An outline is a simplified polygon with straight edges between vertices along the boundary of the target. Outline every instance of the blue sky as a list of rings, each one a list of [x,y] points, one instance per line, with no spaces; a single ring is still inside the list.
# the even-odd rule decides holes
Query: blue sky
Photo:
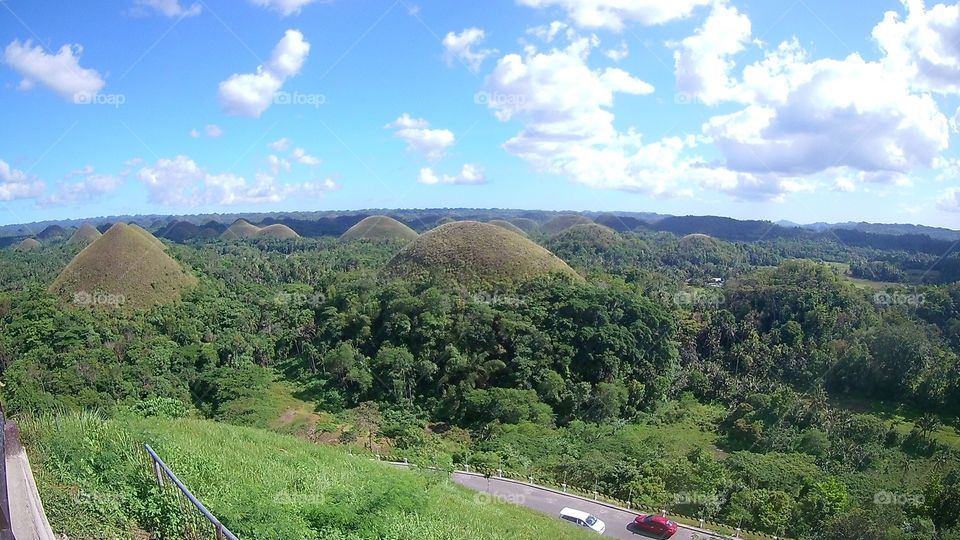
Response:
[[[387,207],[485,207],[642,211],[812,222],[857,220],[919,223],[951,227],[960,226],[960,191],[955,113],[960,102],[960,9],[957,5],[873,0],[869,2],[697,0],[638,0],[626,3],[610,0],[495,0],[490,2],[405,0],[121,0],[51,4],[26,0],[0,0],[0,224],[115,214],[352,209]]]

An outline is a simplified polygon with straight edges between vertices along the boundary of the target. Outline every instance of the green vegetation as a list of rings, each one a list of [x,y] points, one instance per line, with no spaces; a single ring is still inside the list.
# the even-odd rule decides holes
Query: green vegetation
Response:
[[[563,214],[555,217],[544,223],[540,227],[540,231],[549,236],[557,234],[575,225],[594,223],[589,217],[578,214]]]
[[[339,239],[346,241],[365,239],[366,240],[380,240],[409,242],[415,240],[419,235],[412,229],[406,225],[388,216],[369,216],[360,221],[345,232]]]
[[[495,225],[462,221],[443,225],[413,241],[341,242],[332,235],[288,241],[257,237],[241,242],[200,238],[162,250],[136,230],[124,237],[145,252],[180,261],[200,278],[175,301],[132,311],[65,309],[47,287],[72,257],[81,260],[114,232],[86,247],[54,240],[31,252],[0,251],[0,396],[7,411],[26,420],[39,417],[34,447],[44,449],[45,490],[91,493],[115,484],[135,486],[124,451],[146,436],[163,448],[204,490],[208,481],[191,456],[223,464],[217,471],[241,470],[245,459],[279,448],[307,464],[347,450],[398,455],[420,464],[469,463],[607,495],[747,529],[811,540],[957,538],[960,485],[960,283],[929,283],[904,270],[905,281],[874,289],[862,288],[851,275],[856,264],[871,272],[920,264],[927,256],[856,233],[857,246],[826,237],[773,237],[734,243],[721,237],[776,230],[758,221],[748,230],[723,220],[708,238],[677,219],[662,222],[686,237],[604,217],[622,232],[582,223],[536,243]],[[159,506],[111,508],[79,505],[61,493],[53,510],[92,539],[106,531],[166,530],[178,523]],[[373,494],[399,484],[384,501],[387,513],[416,504],[407,521],[434,524],[433,501],[464,496],[438,479],[407,481],[373,475]],[[94,409],[111,419],[94,422],[91,433],[124,433],[125,442],[83,444],[107,449],[98,462],[87,447],[70,447],[76,428],[64,427],[61,441],[45,414]],[[231,497],[220,509],[239,527],[264,525],[263,516],[236,508],[274,508],[254,486],[248,498],[212,477],[210,483]],[[212,440],[257,441],[217,460],[202,454],[200,433],[210,430]],[[379,530],[357,530],[356,520],[334,517],[328,537],[377,537]],[[220,424],[188,420],[137,420],[130,415],[202,417]],[[525,513],[493,516],[503,527],[522,527]],[[305,439],[301,442],[224,425],[255,427]],[[369,507],[365,491],[337,493],[360,506]],[[300,527],[303,514],[286,514],[282,526]],[[467,524],[489,517],[462,506]],[[952,276],[948,266],[937,268],[936,282]],[[423,211],[423,223],[434,223],[440,213]],[[270,471],[292,483],[295,472]],[[346,214],[340,231],[357,218]]]
[[[385,273],[390,276],[413,278],[420,276],[430,276],[469,287],[507,285],[522,283],[540,275],[558,272],[579,280],[577,274],[560,259],[530,240],[497,226],[479,222],[463,221],[443,225],[426,233],[406,247],[388,264]]]
[[[282,435],[206,421],[153,415],[163,410],[150,409],[150,418],[126,416],[108,420],[92,415],[42,416],[20,420],[24,442],[31,456],[52,528],[77,540],[104,538],[141,538],[145,530],[162,538],[183,538],[183,521],[175,500],[160,495],[140,442],[148,442],[179,477],[216,516],[240,538],[256,539],[383,538],[408,539],[457,539],[588,538],[585,532],[554,519],[501,502],[477,498],[473,493],[450,482],[444,473],[408,471]]]
[[[111,308],[116,307],[139,309],[180,299],[185,291],[196,285],[197,279],[182,269],[178,263],[165,252],[160,241],[139,227],[118,223],[79,253],[64,269],[50,287],[50,291],[65,301]],[[109,297],[116,300],[100,302],[98,298]],[[77,302],[78,295],[82,296],[81,301]]]

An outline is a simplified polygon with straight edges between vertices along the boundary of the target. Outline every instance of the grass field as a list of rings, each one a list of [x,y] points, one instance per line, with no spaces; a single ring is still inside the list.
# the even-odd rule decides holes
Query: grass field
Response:
[[[208,508],[242,539],[458,539],[589,538],[583,531],[543,515],[477,495],[450,482],[445,474],[402,470],[292,437],[264,431],[193,419],[123,418],[107,420],[88,414],[22,419],[23,440],[33,461],[48,516],[56,533],[67,533],[71,539],[118,538],[142,538],[145,532],[164,531],[156,537],[176,538],[178,507],[159,495],[149,475],[141,445],[147,441]]]

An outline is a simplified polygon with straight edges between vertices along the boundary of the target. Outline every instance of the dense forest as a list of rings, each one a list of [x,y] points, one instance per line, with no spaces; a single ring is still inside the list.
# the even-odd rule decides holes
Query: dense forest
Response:
[[[211,235],[167,244],[167,251],[200,279],[180,302],[141,311],[65,306],[47,287],[81,247],[49,241],[40,250],[0,252],[0,393],[6,410],[15,415],[76,408],[102,411],[172,409],[237,424],[269,427],[276,419],[268,398],[281,386],[325,418],[301,429],[304,436],[361,450],[395,453],[422,462],[455,461],[586,487],[623,499],[764,532],[800,538],[960,539],[960,259],[943,240],[888,237],[857,231],[748,238],[741,230],[733,242],[693,232],[667,220],[657,231],[648,226],[618,231],[599,225],[577,225],[552,236],[533,230],[529,237],[571,265],[585,280],[553,274],[514,284],[467,284],[428,278],[408,279],[384,276],[380,270],[404,247],[401,242],[320,238],[223,240]]]

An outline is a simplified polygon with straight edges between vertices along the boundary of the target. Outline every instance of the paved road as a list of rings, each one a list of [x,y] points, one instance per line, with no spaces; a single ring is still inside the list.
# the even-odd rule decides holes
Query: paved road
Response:
[[[605,522],[607,528],[604,536],[623,539],[642,540],[656,537],[634,532],[626,527],[632,523],[637,514],[612,508],[604,505],[560,493],[510,481],[455,472],[451,477],[455,482],[475,490],[487,493],[498,500],[515,503],[544,513],[556,517],[564,506],[588,512]],[[719,537],[709,535],[681,527],[669,540],[719,540]]]
[[[33,477],[28,459],[20,444],[15,424],[7,423],[5,427],[6,440],[5,457],[9,499],[13,532],[17,540],[55,540],[44,513],[42,505]]]

